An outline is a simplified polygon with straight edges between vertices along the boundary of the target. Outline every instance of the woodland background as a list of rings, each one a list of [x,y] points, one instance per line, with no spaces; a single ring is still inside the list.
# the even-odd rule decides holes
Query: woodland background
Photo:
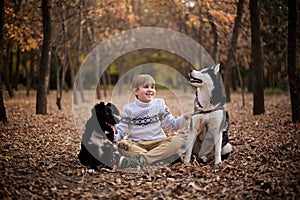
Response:
[[[92,1],[76,0],[72,1],[62,0],[1,0],[0,39],[1,56],[0,63],[0,102],[1,168],[0,197],[8,198],[35,199],[72,197],[77,198],[183,198],[199,197],[208,198],[283,198],[294,199],[299,195],[299,122],[300,118],[299,41],[299,4],[294,0],[265,1],[255,0],[224,0],[220,1],[208,0],[110,0]],[[140,27],[163,27],[181,32],[191,37],[205,48],[215,61],[223,64],[223,77],[231,120],[231,139],[234,146],[234,154],[218,168],[194,162],[187,166],[180,164],[159,169],[143,174],[135,175],[109,171],[104,168],[94,174],[88,174],[85,168],[79,164],[76,155],[79,150],[80,141],[73,123],[70,105],[72,101],[72,88],[75,76],[81,64],[92,49],[100,43],[121,32]],[[149,49],[131,52],[115,60],[101,78],[96,93],[99,101],[109,101],[111,89],[120,77],[133,67],[146,63],[161,63],[172,67],[185,76],[193,66],[172,53],[158,50]],[[162,98],[171,99],[166,90],[161,90]],[[190,94],[180,90],[184,96],[193,98]],[[181,85],[175,79],[172,84]],[[170,100],[169,105],[178,105]],[[186,105],[192,107],[190,99]],[[173,111],[178,114],[175,106]]]
[[[223,77],[228,103],[230,100],[230,90],[235,91],[239,89],[243,91],[254,92],[254,114],[264,113],[263,90],[281,92],[291,92],[293,112],[294,118],[299,120],[299,102],[299,66],[295,65],[299,62],[299,34],[298,5],[293,1],[259,1],[235,0],[213,1],[169,0],[163,1],[127,0],[115,1],[111,0],[93,1],[57,1],[53,0],[35,1],[28,1],[24,0],[10,1],[2,1],[3,15],[1,37],[1,72],[4,86],[10,97],[14,97],[14,91],[25,87],[28,94],[33,89],[38,91],[37,100],[37,113],[47,114],[45,99],[45,90],[57,90],[58,108],[62,97],[62,90],[72,89],[76,73],[86,57],[96,45],[123,31],[141,27],[162,27],[181,32],[191,37],[205,48],[216,63],[223,63]],[[106,86],[114,84],[124,73],[134,66],[152,62],[162,63],[172,67],[185,76],[193,66],[171,53],[151,50],[138,50],[122,56],[113,63],[98,83],[103,85],[106,94]],[[288,13],[288,5],[293,9]],[[97,93],[100,99],[101,94]]]

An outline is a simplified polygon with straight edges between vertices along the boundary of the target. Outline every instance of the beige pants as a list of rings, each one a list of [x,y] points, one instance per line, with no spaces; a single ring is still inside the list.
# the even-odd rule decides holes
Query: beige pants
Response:
[[[178,152],[182,145],[182,141],[181,137],[177,136],[172,136],[170,137],[165,138],[167,139],[159,140],[155,140],[136,142],[128,140],[121,140],[118,145],[120,152],[121,155],[128,156],[141,155],[142,159],[148,164],[168,157]]]

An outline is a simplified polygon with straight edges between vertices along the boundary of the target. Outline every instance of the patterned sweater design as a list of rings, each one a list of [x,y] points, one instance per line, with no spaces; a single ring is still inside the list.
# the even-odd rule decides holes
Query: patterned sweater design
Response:
[[[156,98],[148,103],[142,102],[136,98],[135,98],[134,102],[125,105],[121,115],[120,122],[117,126],[117,134],[115,134],[114,141],[116,142],[120,141],[128,132],[128,139],[134,141],[159,140],[166,138],[166,134],[164,132],[162,128],[164,127],[173,130],[177,130],[186,126],[187,120],[182,116],[175,118],[170,112],[163,99]]]

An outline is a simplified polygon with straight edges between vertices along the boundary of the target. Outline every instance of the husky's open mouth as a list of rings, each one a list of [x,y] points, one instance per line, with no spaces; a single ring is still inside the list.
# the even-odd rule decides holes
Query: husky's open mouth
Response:
[[[200,79],[198,79],[194,77],[190,74],[190,78],[189,82],[192,83],[202,83],[204,82]]]

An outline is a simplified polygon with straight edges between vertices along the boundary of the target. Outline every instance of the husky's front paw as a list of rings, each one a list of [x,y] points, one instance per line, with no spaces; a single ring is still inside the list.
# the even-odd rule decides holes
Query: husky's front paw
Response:
[[[229,143],[226,144],[226,145],[222,147],[221,155],[226,155],[231,153],[232,151],[232,145]]]
[[[215,166],[219,165],[221,162],[221,158],[220,160],[216,160],[215,162]]]

